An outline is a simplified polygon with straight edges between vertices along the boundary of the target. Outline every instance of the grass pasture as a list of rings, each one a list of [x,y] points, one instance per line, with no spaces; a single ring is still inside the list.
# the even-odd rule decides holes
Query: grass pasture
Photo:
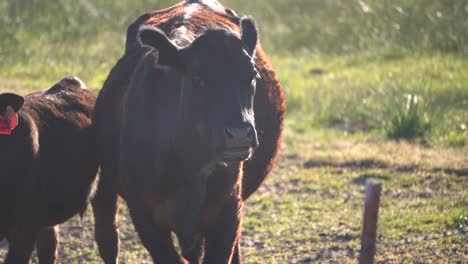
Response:
[[[391,246],[391,242],[465,228],[468,224],[468,43],[468,1],[407,0],[385,1],[315,0],[259,1],[220,0],[225,6],[233,8],[240,14],[252,14],[257,20],[263,45],[270,56],[285,89],[288,106],[284,141],[276,169],[265,184],[248,202],[245,208],[242,249],[245,263],[357,263],[365,178],[375,178],[383,182],[379,225],[377,263],[468,263],[467,233]],[[138,1],[40,0],[4,0],[0,5],[0,91],[24,94],[48,87],[67,74],[76,74],[94,91],[98,91],[111,68],[122,53],[126,27],[139,13],[167,6],[177,1]],[[89,209],[81,224],[77,216],[61,226],[60,263],[101,263],[93,237],[93,214]],[[139,242],[124,204],[120,219],[122,263],[150,263],[149,256]],[[0,241],[0,263],[5,255],[7,245]]]

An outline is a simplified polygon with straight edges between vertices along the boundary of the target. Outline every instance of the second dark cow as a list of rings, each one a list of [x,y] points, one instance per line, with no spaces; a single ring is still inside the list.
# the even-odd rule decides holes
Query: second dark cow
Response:
[[[10,93],[0,93],[0,240],[5,238],[10,242],[5,264],[27,264],[35,245],[40,263],[55,263],[57,259],[58,225],[84,210],[95,188],[98,166],[95,137],[91,117],[95,104],[95,97],[78,78],[70,76],[65,78],[46,91],[33,93],[24,97]]]

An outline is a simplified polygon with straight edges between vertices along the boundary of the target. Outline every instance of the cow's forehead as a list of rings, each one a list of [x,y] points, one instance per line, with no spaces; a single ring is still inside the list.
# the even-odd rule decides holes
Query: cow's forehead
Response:
[[[213,56],[208,59],[204,58],[198,58],[197,69],[194,70],[202,75],[199,77],[211,77],[208,79],[215,79],[220,80],[223,78],[228,78],[230,79],[225,81],[232,81],[231,77],[232,78],[242,80],[253,78],[255,75],[255,68],[248,58],[228,57],[218,56]]]
[[[219,47],[211,48],[208,46],[202,46],[199,50],[194,52],[195,65],[203,70],[205,68],[217,70],[236,70],[242,72],[252,72],[254,69],[254,63],[252,58],[243,49],[240,45],[236,48],[227,48]]]
[[[201,51],[208,52],[212,54],[216,54],[218,56],[227,57],[229,56],[241,58],[245,57],[242,41],[236,36],[234,34],[223,29],[216,29],[214,30],[207,30],[202,34],[194,41],[192,45],[195,51]]]

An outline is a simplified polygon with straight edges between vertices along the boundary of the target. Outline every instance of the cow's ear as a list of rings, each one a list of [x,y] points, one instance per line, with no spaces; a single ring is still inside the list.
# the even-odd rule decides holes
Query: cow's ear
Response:
[[[241,40],[250,56],[254,56],[255,50],[257,45],[258,37],[258,33],[254,19],[250,17],[243,17],[240,22],[241,28]]]
[[[16,113],[20,110],[24,103],[24,98],[21,96],[16,94],[10,93],[4,93],[0,94],[0,113],[3,114],[12,114],[13,110],[15,114]],[[6,111],[7,109],[8,107],[8,111]]]
[[[175,45],[167,36],[161,29],[146,25],[144,25],[139,28],[138,35],[138,39],[139,43],[143,46],[149,46],[154,48],[158,50],[158,63],[164,65],[176,67],[181,65],[181,55],[180,48]]]

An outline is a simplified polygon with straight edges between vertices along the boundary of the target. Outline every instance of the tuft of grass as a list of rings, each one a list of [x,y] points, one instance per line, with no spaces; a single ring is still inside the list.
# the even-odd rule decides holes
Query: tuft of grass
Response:
[[[450,217],[447,222],[447,227],[450,228],[460,229],[468,226],[468,213],[466,209],[467,208],[454,208],[450,213]]]
[[[431,124],[423,99],[419,96],[412,94],[405,94],[406,101],[402,106],[395,108],[395,113],[385,127],[387,136],[392,139],[407,139],[424,138],[428,132]]]

